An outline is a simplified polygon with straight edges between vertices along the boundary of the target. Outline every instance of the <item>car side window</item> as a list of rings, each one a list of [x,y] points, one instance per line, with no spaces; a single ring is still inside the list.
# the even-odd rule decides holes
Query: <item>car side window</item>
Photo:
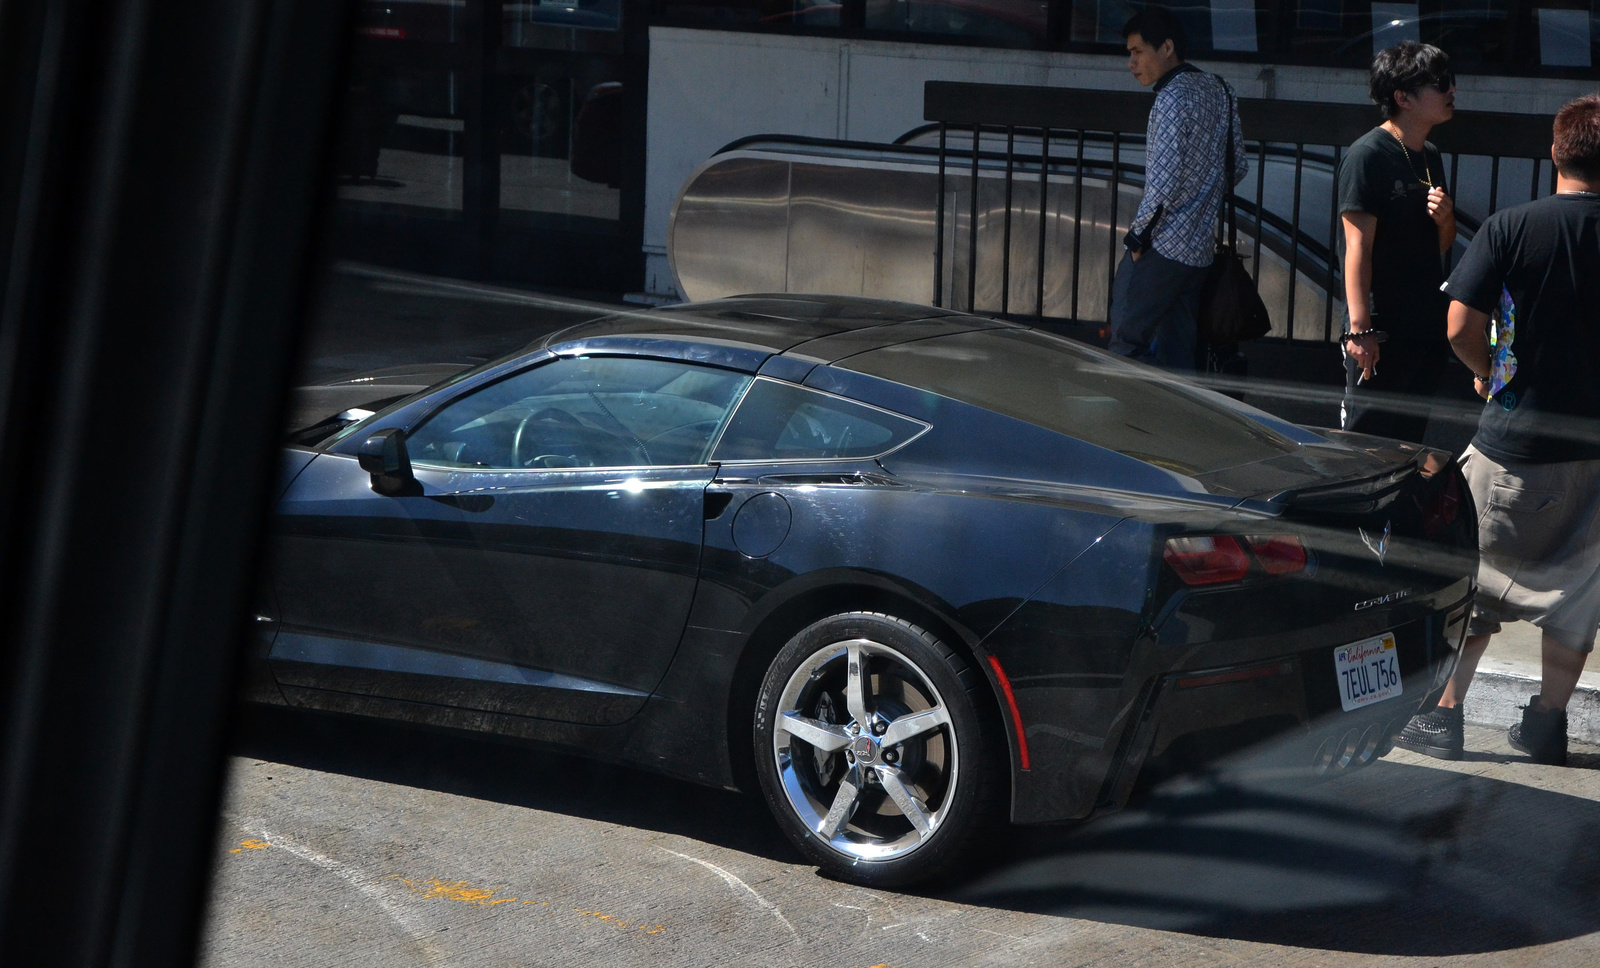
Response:
[[[923,423],[822,392],[767,379],[758,379],[746,394],[712,456],[715,461],[742,461],[856,459],[875,457],[901,446],[927,428]]]
[[[561,358],[506,378],[448,404],[407,436],[409,455],[414,463],[455,467],[517,469],[687,465],[705,463],[709,446],[751,378],[736,372],[671,361],[618,357]]]

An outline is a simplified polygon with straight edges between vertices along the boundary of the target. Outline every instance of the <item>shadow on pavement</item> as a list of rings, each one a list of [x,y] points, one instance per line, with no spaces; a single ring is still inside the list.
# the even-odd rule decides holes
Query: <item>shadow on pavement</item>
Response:
[[[780,832],[759,797],[710,788],[638,770],[557,753],[489,735],[456,734],[390,721],[362,719],[335,714],[247,704],[243,705],[231,753],[304,768],[486,800],[637,828],[676,834],[783,863],[804,862]]]
[[[1183,932],[1203,936],[1368,954],[1439,956],[1496,951],[1576,937],[1600,930],[1600,802],[1491,778],[1384,761],[1355,774],[1322,784],[1257,784],[1211,778],[1170,782],[1121,813],[1077,828],[1019,833],[1006,861],[946,896],[965,903]]]
[[[1600,802],[1481,776],[1385,761],[1352,775],[1319,784],[1251,782],[1219,777],[1178,779],[1161,785],[1122,812],[1079,826],[1012,828],[989,866],[965,882],[918,894],[978,906],[1305,948],[1368,954],[1439,956],[1500,951],[1600,932]],[[805,863],[776,827],[760,799],[486,737],[446,733],[405,724],[270,707],[245,706],[232,752],[238,755],[687,837],[782,863]],[[1474,759],[1536,770],[1513,756],[1484,754]],[[1574,756],[1573,767],[1600,768],[1600,755]]]

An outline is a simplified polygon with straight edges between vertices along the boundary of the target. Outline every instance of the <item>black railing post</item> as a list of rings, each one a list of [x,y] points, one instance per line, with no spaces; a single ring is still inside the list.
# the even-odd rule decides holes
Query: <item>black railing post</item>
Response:
[[[966,312],[975,311],[979,198],[979,165],[980,159],[981,125],[974,123],[971,157],[969,221],[967,299]]]
[[[1117,262],[1118,230],[1121,132],[1116,131],[1112,133],[1112,156],[1109,182],[1110,196],[1109,240],[1106,303],[1106,323],[1111,321],[1111,306]]]
[[[1324,340],[1332,340],[1332,313],[1336,288],[1342,276],[1338,255],[1340,250],[1339,243],[1342,233],[1342,221],[1338,208],[1337,175],[1343,147],[1335,146],[1332,169],[1329,214],[1330,222],[1328,246],[1327,281],[1325,285]]]
[[[1050,132],[1048,127],[1041,129],[1040,179],[1039,188],[1040,197],[1039,214],[1038,249],[1036,263],[1036,315],[1042,319],[1044,315],[1044,287],[1046,244],[1046,219],[1048,191],[1049,156]]]
[[[1073,218],[1074,222],[1073,235],[1073,252],[1071,302],[1071,317],[1077,321],[1079,305],[1079,281],[1081,264],[1082,210],[1085,131],[1080,128],[1077,133],[1075,184]]]
[[[1266,163],[1266,141],[1262,140],[1258,145],[1258,152],[1256,188],[1256,225],[1253,267],[1253,280],[1259,285],[1261,269],[1262,236],[1263,232],[1262,221],[1264,210],[1264,174]],[[1292,328],[1289,336],[1292,340]]]
[[[1007,139],[1005,175],[1002,268],[1001,311],[1002,315],[1009,313],[1009,281],[1010,273],[1014,154],[1015,128],[1008,125],[1006,129]]]
[[[1295,329],[1295,309],[1299,259],[1301,246],[1297,243],[1300,237],[1301,194],[1304,152],[1304,144],[1296,144],[1294,189],[1292,214],[1291,249],[1287,288],[1287,331],[1292,335]]]
[[[936,216],[936,229],[934,259],[934,287],[932,306],[943,307],[943,265],[946,181],[946,148],[947,126],[942,120],[939,124],[939,135]]]

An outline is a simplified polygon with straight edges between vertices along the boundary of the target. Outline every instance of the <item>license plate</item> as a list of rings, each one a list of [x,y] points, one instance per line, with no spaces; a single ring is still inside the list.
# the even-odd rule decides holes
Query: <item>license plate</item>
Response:
[[[1402,685],[1395,639],[1392,633],[1337,648],[1333,651],[1343,711],[1350,711],[1402,695]]]

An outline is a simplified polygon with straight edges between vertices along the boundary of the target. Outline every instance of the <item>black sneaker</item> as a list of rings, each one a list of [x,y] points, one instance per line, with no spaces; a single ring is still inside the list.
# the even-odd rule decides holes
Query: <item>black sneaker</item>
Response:
[[[1450,708],[1438,707],[1429,712],[1413,716],[1394,741],[1395,746],[1436,758],[1450,760],[1462,760],[1464,743],[1462,706]]]
[[[1536,708],[1540,696],[1534,695],[1523,709],[1521,722],[1511,726],[1508,731],[1509,742],[1516,749],[1526,754],[1536,763],[1547,765],[1565,766],[1567,761],[1567,716],[1565,710],[1542,711]]]

